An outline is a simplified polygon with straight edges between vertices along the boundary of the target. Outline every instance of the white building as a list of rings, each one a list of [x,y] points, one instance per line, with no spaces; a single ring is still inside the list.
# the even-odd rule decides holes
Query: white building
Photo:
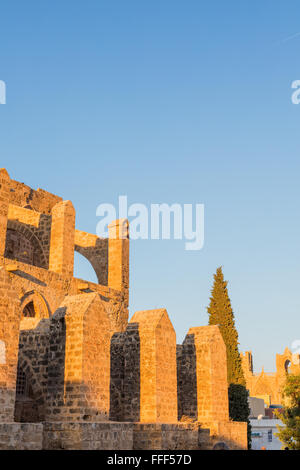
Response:
[[[252,427],[251,431],[252,439],[252,450],[262,450],[262,446],[267,450],[279,450],[283,447],[283,443],[274,435],[278,430],[276,425],[283,425],[279,419],[268,419],[263,418],[259,419],[249,419]]]

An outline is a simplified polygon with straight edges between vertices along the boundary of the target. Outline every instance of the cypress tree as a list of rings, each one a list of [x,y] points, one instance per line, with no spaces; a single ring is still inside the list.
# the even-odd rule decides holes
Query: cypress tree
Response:
[[[210,304],[207,309],[209,316],[209,325],[218,325],[226,347],[227,359],[227,373],[228,383],[229,405],[229,417],[235,421],[244,421],[248,422],[248,446],[250,449],[251,443],[251,429],[249,419],[250,411],[248,401],[248,392],[246,388],[246,383],[243,372],[241,359],[238,348],[238,334],[235,325],[234,314],[232,309],[227,287],[227,280],[225,282],[221,266],[219,267],[214,276],[214,283],[210,299]]]

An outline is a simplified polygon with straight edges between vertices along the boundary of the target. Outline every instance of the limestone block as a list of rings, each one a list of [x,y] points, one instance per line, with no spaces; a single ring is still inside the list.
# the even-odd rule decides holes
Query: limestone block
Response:
[[[110,325],[108,317],[102,302],[96,293],[67,296],[55,313],[51,321],[50,346],[50,354],[52,358],[49,368],[49,421],[76,421],[80,420],[91,421],[100,421],[107,420],[109,415],[110,355]]]
[[[229,415],[227,372],[226,348],[218,326],[213,325],[195,328],[191,328],[187,334],[194,335],[196,354],[197,393],[198,420],[203,421],[210,420],[229,421]]]
[[[177,352],[179,364],[178,365],[178,393],[180,404],[179,408],[182,414],[198,420],[203,423],[215,420],[224,421],[228,421],[229,417],[227,374],[226,349],[223,339],[218,326],[213,325],[201,327],[190,328],[182,346]]]
[[[13,421],[15,400],[15,395],[16,377],[18,356],[19,330],[20,319],[21,313],[17,296],[12,287],[10,280],[10,276],[7,272],[4,267],[0,267],[0,291],[2,294],[0,297],[0,337],[2,352],[0,364],[0,422],[7,421]]]
[[[138,325],[140,348],[140,422],[154,422],[173,423],[177,421],[177,383],[176,360],[176,334],[165,309],[157,309],[159,310],[140,311],[135,313],[130,322],[131,325],[135,323]]]
[[[129,289],[129,225],[127,219],[121,219],[113,222],[108,226],[109,232],[108,275],[108,285],[113,288],[118,290]]]
[[[0,256],[4,256],[5,251],[6,237],[7,223],[9,206],[10,190],[10,178],[6,170],[3,167],[0,171]]]
[[[53,207],[52,212],[51,238],[50,243],[50,248],[49,267],[50,271],[53,271],[69,277],[73,277],[74,259],[74,249],[75,227],[75,211],[71,201],[63,201],[58,203]]]

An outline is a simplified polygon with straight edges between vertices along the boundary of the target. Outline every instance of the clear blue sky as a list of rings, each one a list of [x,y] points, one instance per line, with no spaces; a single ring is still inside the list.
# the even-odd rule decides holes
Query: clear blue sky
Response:
[[[77,211],[77,228],[95,233],[97,220],[95,210],[101,202],[116,203],[118,195],[127,195],[129,203],[205,203],[205,245],[202,251],[184,251],[184,241],[136,241],[131,243],[131,285],[130,312],[166,306],[180,342],[190,326],[205,325],[213,274],[219,265],[223,265],[236,318],[241,350],[252,349],[256,370],[263,365],[270,371],[275,368],[275,355],[300,337],[300,292],[299,145],[300,107],[291,103],[291,82],[300,78],[300,38],[299,1],[242,1],[158,0],[12,1],[1,3],[0,54],[0,79],[7,83],[7,105],[0,105],[0,143],[1,165],[7,168],[12,178],[71,199]],[[88,277],[88,268],[82,262],[75,273]]]

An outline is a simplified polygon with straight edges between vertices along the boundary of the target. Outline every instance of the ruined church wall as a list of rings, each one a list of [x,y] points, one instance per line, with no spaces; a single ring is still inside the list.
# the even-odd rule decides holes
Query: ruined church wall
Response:
[[[14,259],[46,269],[48,269],[49,265],[50,240],[51,228],[51,216],[25,208],[9,204],[7,226],[5,253],[6,258]]]
[[[70,296],[65,299],[51,320],[50,355],[51,359],[49,383],[48,408],[48,421],[108,421],[109,410],[110,352],[110,330],[108,316],[99,298],[95,293],[80,295]]]
[[[138,329],[138,325],[134,323],[129,323],[125,332],[114,334],[111,340],[111,354],[110,377],[110,420],[135,422],[140,420],[140,338]]]
[[[24,396],[16,396],[15,417],[15,421],[22,422],[40,422],[45,420],[46,414],[46,401],[48,382],[49,348],[50,319],[42,319],[35,329],[24,329],[28,320],[30,325],[30,319],[25,319],[20,324],[24,327],[20,331],[18,358],[18,367],[22,372],[26,374],[26,379],[30,385],[30,391]]]
[[[43,423],[0,423],[0,450],[43,450]]]
[[[75,250],[83,256],[90,262],[93,267],[98,279],[98,283],[104,286],[108,286],[108,267],[109,245],[109,238],[99,238],[98,236],[81,231],[75,229]]]
[[[263,370],[259,373],[253,373],[253,360],[251,351],[246,351],[245,353],[241,353],[242,363],[244,373],[246,381],[246,385],[250,395],[254,397],[263,398],[268,406],[271,404],[283,404],[282,390],[286,380],[286,374],[289,373],[295,374],[300,373],[300,354],[292,354],[288,348],[285,348],[283,354],[276,354],[276,372],[272,373],[268,373]]]
[[[40,189],[35,190],[31,188],[23,183],[14,180],[10,180],[10,202],[16,206],[25,207],[29,207],[35,211],[50,215],[52,209],[58,202],[62,201],[62,198],[39,188]]]
[[[178,407],[178,420],[184,419],[186,417],[197,420],[197,388],[196,365],[196,355],[193,337],[187,335],[182,345],[177,345],[177,385]]]
[[[9,273],[10,284],[17,297],[21,299],[26,293],[36,292],[43,296],[48,307],[49,311],[49,318],[59,306],[66,295],[74,295],[82,293],[93,292],[97,293],[104,303],[111,322],[111,332],[122,331],[126,328],[128,316],[128,297],[126,292],[121,292],[108,287],[74,278],[70,279],[57,273],[40,268],[18,261],[14,261],[15,271]],[[12,264],[11,260],[0,257],[0,265],[7,266]]]
[[[0,422],[12,422],[14,417],[15,395],[15,391],[17,370],[20,318],[21,314],[16,294],[10,282],[9,276],[2,266],[0,268],[0,335],[1,347],[0,370]]]

